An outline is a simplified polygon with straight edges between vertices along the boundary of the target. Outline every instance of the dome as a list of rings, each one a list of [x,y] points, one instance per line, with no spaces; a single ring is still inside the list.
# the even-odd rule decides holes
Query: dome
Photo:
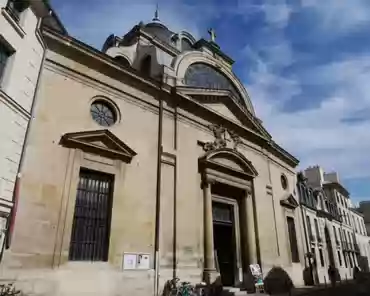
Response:
[[[154,21],[145,25],[143,29],[148,33],[153,36],[158,38],[159,40],[168,44],[171,44],[171,36],[173,36],[174,32],[170,31],[165,25],[158,21]]]

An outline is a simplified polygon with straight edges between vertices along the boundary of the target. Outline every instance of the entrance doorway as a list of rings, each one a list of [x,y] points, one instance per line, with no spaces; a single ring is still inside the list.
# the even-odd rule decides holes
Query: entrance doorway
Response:
[[[216,265],[221,275],[221,281],[224,286],[235,286],[236,257],[236,252],[235,225],[235,221],[233,211],[233,205],[231,204],[217,202],[213,202],[212,206],[213,214],[213,228],[214,244]]]

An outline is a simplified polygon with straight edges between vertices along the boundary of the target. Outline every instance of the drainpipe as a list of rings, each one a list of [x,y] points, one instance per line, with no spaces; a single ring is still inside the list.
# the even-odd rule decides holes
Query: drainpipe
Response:
[[[39,91],[40,81],[42,71],[46,56],[46,44],[42,38],[41,31],[41,25],[44,17],[40,17],[38,20],[35,32],[36,37],[40,43],[43,50],[43,54],[37,79],[34,93],[30,113],[30,119],[27,125],[23,146],[18,167],[18,173],[16,177],[12,198],[13,206],[11,210],[10,216],[7,221],[7,231],[4,244],[4,246],[6,242],[6,249],[10,248],[11,240],[13,234],[16,215],[18,203],[19,193],[19,188],[21,179],[25,153],[26,148],[29,138],[29,133],[32,123],[34,117],[34,113],[36,102],[37,96]],[[4,247],[1,252],[0,259],[2,259]],[[49,14],[52,12],[50,10]]]
[[[157,161],[157,173],[156,196],[155,229],[155,251],[154,266],[155,270],[154,287],[154,296],[157,296],[159,291],[159,266],[160,228],[160,208],[161,186],[161,158],[163,150],[162,140],[163,122],[163,101],[160,93],[158,97],[159,101],[159,108],[158,131],[158,138]],[[163,79],[161,79],[161,80],[163,84]]]
[[[306,215],[303,209],[303,206],[300,202],[300,206],[301,212],[303,225],[305,242],[307,251],[307,255],[309,253],[311,253],[307,236],[306,218]],[[313,275],[313,269],[311,260],[308,258],[309,267],[310,271],[310,274],[314,284],[315,284],[315,281]],[[300,198],[302,197],[302,193],[300,187],[298,187],[299,196]],[[306,262],[305,265],[306,267]]]

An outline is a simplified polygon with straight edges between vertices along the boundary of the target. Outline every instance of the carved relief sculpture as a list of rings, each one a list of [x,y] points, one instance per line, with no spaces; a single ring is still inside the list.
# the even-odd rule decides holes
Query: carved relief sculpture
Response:
[[[242,142],[240,138],[235,132],[228,130],[222,126],[214,124],[215,125],[210,125],[209,127],[212,131],[214,135],[215,139],[213,142],[208,142],[204,143],[203,148],[206,151],[210,151],[214,150],[228,147],[236,150],[238,145]]]

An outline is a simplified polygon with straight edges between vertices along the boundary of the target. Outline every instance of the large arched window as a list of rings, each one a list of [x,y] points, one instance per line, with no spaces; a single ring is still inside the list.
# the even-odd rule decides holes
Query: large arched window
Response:
[[[212,89],[219,90],[228,90],[238,99],[240,99],[240,95],[236,88],[228,78],[223,75],[220,71],[209,65],[202,63],[195,63],[190,65],[187,70],[185,74],[185,84],[189,86],[195,87]]]

